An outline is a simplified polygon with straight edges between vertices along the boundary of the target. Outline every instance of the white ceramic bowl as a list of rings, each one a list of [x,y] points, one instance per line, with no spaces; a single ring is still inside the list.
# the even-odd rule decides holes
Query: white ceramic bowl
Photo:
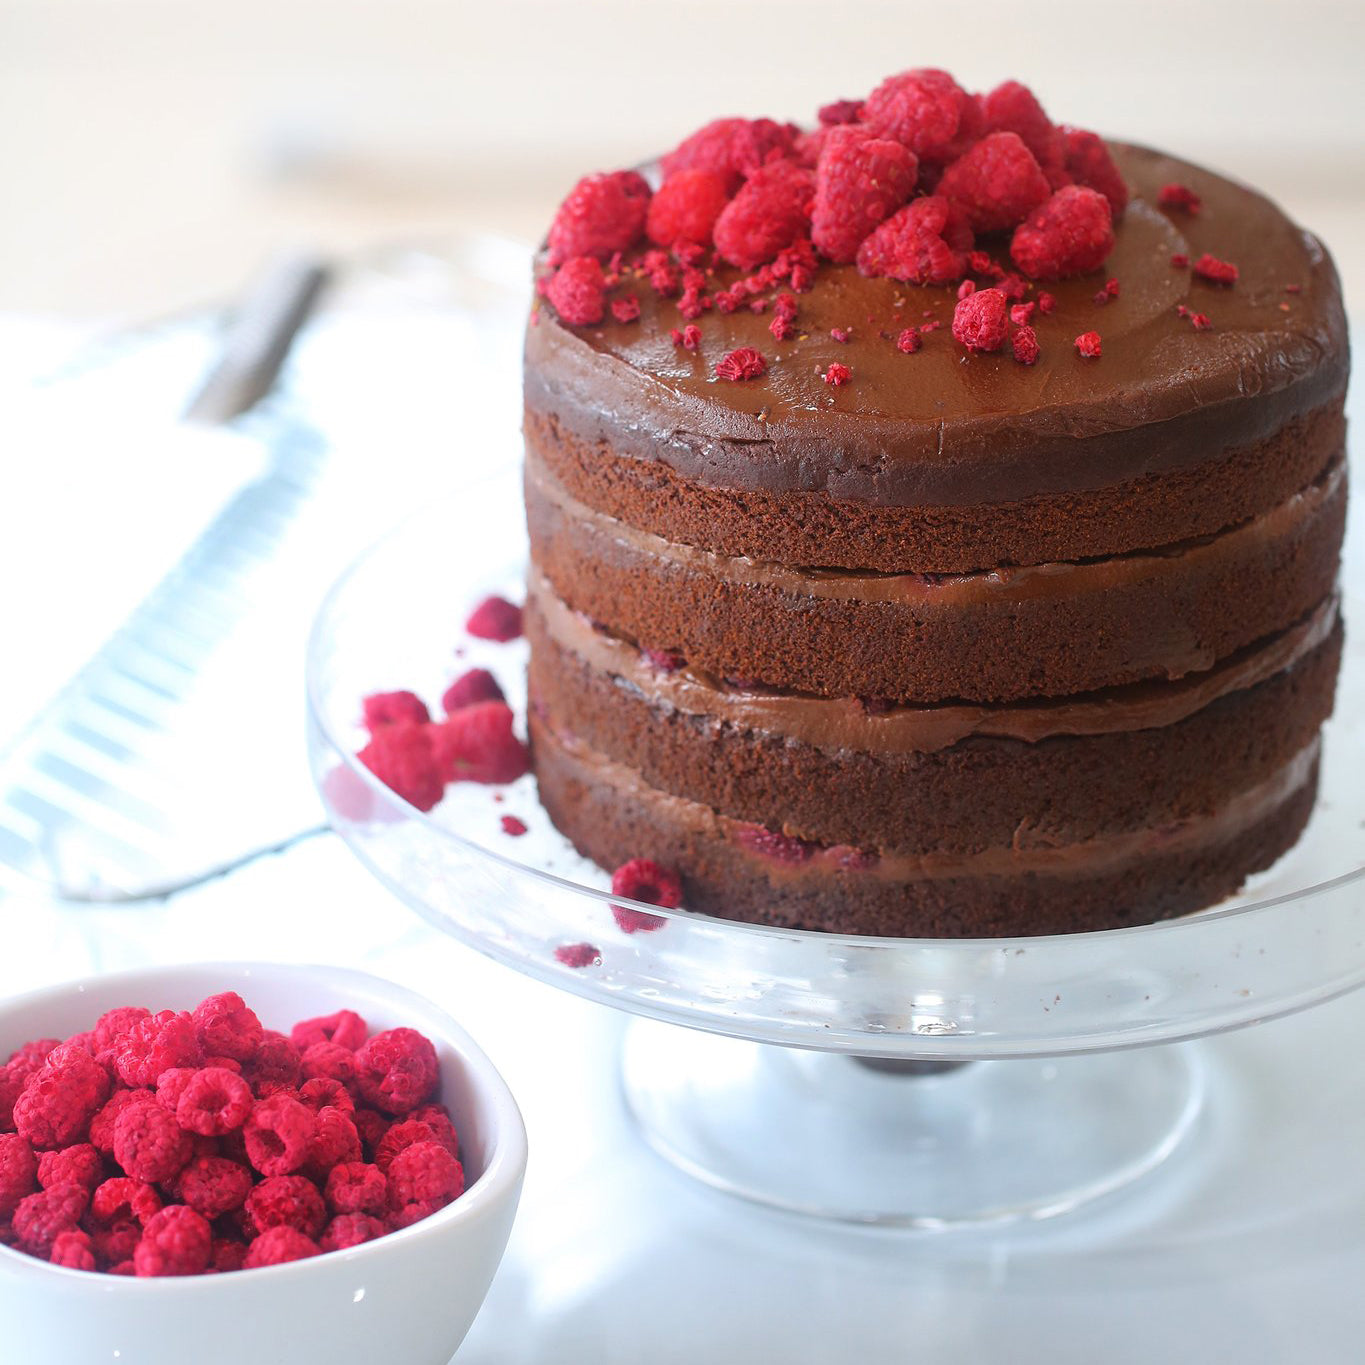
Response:
[[[330,967],[257,964],[205,964],[135,971],[59,986],[0,1003],[0,1058],[28,1039],[84,1031],[107,1009],[126,1004],[191,1010],[204,997],[230,988],[239,992],[267,1026],[287,1031],[296,1021],[351,1007],[376,1030],[401,1025],[416,1027],[433,1041],[441,1064],[441,1097],[453,1113],[467,1178],[466,1192],[448,1207],[405,1230],[351,1249],[269,1268],[183,1278],[135,1279],[60,1268],[0,1246],[0,1358],[15,1365],[259,1365],[354,1362],[358,1365],[445,1365],[462,1341],[485,1296],[510,1234],[526,1163],[526,1131],[512,1095],[483,1052],[443,1011],[405,989],[366,974]]]

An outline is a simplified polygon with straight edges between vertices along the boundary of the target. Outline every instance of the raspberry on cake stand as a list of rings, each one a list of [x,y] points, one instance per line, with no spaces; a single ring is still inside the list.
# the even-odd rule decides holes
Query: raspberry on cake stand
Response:
[[[443,626],[492,591],[516,596],[526,568],[515,469],[483,483],[477,520],[463,507],[433,506],[369,552],[339,583],[321,609],[309,648],[310,761],[333,824],[367,868],[432,925],[520,972],[631,1014],[621,1054],[625,1097],[645,1139],[673,1163],[711,1185],[771,1206],[841,1221],[933,1228],[1059,1215],[1138,1180],[1198,1134],[1200,1107],[1238,1084],[1234,1076],[1209,1087],[1198,1038],[1307,1008],[1365,983],[1365,651],[1348,626],[1365,618],[1365,600],[1346,587],[1347,643],[1336,714],[1323,731],[1320,800],[1299,844],[1237,897],[1201,914],[1129,929],[1006,939],[891,939],[784,930],[622,901],[603,872],[578,856],[539,809],[531,776],[502,789],[458,783],[426,814],[387,790],[358,762],[360,698],[400,683],[437,698],[450,679],[453,642]],[[525,711],[523,643],[468,646],[460,663],[491,667],[519,716]],[[527,831],[510,838],[501,821],[510,813]]]

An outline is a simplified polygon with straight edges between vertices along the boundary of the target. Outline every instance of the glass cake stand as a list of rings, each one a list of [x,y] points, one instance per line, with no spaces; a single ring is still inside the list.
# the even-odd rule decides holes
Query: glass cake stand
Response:
[[[1326,730],[1321,798],[1297,847],[1234,899],[1195,915],[1146,927],[1058,936],[983,940],[890,939],[788,931],[656,909],[657,928],[628,934],[616,924],[608,876],[576,854],[539,809],[532,777],[502,789],[456,783],[432,813],[422,815],[376,781],[353,756],[366,740],[358,720],[363,694],[410,687],[434,705],[454,673],[475,663],[493,669],[518,714],[524,714],[524,647],[467,640],[460,626],[470,606],[489,591],[521,599],[526,560],[517,471],[501,470],[457,500],[433,506],[370,549],[334,587],[317,617],[308,652],[309,749],[313,772],[333,824],[367,868],[433,925],[511,968],[631,1014],[620,1057],[625,1099],[646,1140],[673,1163],[712,1185],[772,1206],[826,1218],[926,1228],[1053,1216],[1122,1187],[1160,1164],[1193,1129],[1205,1092],[1206,1064],[1196,1039],[1308,1008],[1365,983],[1365,654],[1349,632],[1336,713]],[[1365,606],[1347,593],[1347,621],[1365,621]],[[522,838],[502,831],[508,813],[529,826]]]

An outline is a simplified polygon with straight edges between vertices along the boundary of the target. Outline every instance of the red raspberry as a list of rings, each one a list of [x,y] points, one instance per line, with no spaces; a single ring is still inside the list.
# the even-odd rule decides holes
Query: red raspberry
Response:
[[[573,258],[593,258],[604,260],[614,252],[628,250],[642,235],[649,206],[650,190],[643,178],[633,170],[591,175],[580,180],[559,207],[548,236],[549,264],[558,265]]]
[[[1192,215],[1198,214],[1202,206],[1202,199],[1185,185],[1177,183],[1163,185],[1158,193],[1157,202],[1161,208],[1187,212]]]
[[[92,1246],[98,1263],[106,1268],[131,1259],[142,1234],[142,1227],[135,1219],[119,1219],[107,1227],[96,1226],[92,1231]]]
[[[811,237],[815,246],[833,262],[852,263],[864,238],[910,198],[918,173],[918,158],[900,142],[878,138],[859,126],[845,126],[832,129],[824,142],[816,172],[816,186],[811,218]]]
[[[782,125],[768,119],[722,118],[709,123],[686,139],[675,149],[660,159],[666,183],[685,170],[705,170],[721,176],[727,193],[732,194],[739,189],[740,183],[770,162],[787,156],[792,152],[797,131],[792,125]]]
[[[976,291],[956,304],[952,325],[953,336],[971,352],[993,352],[1001,348],[1007,336],[1009,303],[1005,294],[995,287]]]
[[[116,1177],[105,1181],[93,1191],[90,1201],[90,1219],[98,1225],[111,1226],[122,1221],[133,1220],[143,1227],[162,1206],[161,1198],[151,1185],[128,1177]]]
[[[922,67],[887,78],[867,97],[862,110],[862,122],[877,135],[901,141],[923,160],[941,163],[949,161],[979,135],[984,121],[979,105],[944,71]]]
[[[431,1216],[447,1205],[450,1201],[446,1199],[433,1199],[413,1202],[391,1212],[389,1219],[390,1230],[397,1231],[410,1226]]]
[[[849,99],[841,99],[820,107],[817,116],[821,126],[830,127],[858,122],[861,116],[862,101]]]
[[[71,1146],[59,1151],[44,1151],[38,1158],[37,1174],[38,1182],[44,1189],[61,1184],[75,1184],[92,1191],[102,1180],[104,1163],[101,1153],[88,1142]]]
[[[253,1187],[253,1175],[249,1169],[225,1157],[208,1155],[194,1158],[182,1171],[176,1183],[176,1192],[179,1199],[210,1221],[243,1206]]]
[[[445,1147],[453,1155],[458,1156],[458,1146],[453,1127],[447,1132],[438,1125],[414,1118],[393,1124],[382,1137],[374,1149],[374,1164],[382,1172],[387,1172],[395,1156],[400,1152],[417,1143],[434,1141]]]
[[[850,368],[838,362],[834,362],[829,365],[823,377],[825,383],[834,387],[839,387],[849,382],[852,376]]]
[[[38,1161],[29,1142],[16,1134],[2,1134],[0,1138],[0,1221],[9,1218],[14,1212],[21,1200],[37,1190]]]
[[[1109,255],[1115,241],[1108,201],[1099,192],[1079,186],[1070,186],[1058,191],[1017,228],[1011,242],[1011,257],[1025,275],[1035,279],[1054,279],[1082,273],[1097,268]]]
[[[26,1043],[10,1054],[6,1064],[13,1074],[23,1077],[27,1077],[47,1062],[50,1052],[62,1043],[62,1039],[52,1038],[43,1038]]]
[[[341,1082],[329,1077],[315,1077],[308,1080],[300,1087],[297,1098],[315,1114],[325,1107],[332,1107],[340,1109],[352,1115],[355,1107],[353,1097]]]
[[[777,863],[787,865],[800,865],[811,857],[817,846],[811,842],[757,825],[746,824],[740,826],[735,833],[736,840],[744,848]]]
[[[1056,305],[1056,301],[1053,295],[1045,291],[1038,294],[1037,303],[1039,312],[1043,314],[1049,314],[1053,312]]]
[[[512,837],[520,837],[528,833],[528,826],[518,817],[508,814],[504,814],[499,821],[504,833]]]
[[[330,1106],[325,1106],[316,1113],[316,1126],[308,1148],[305,1170],[310,1177],[320,1182],[324,1182],[328,1172],[337,1165],[360,1160],[363,1154],[360,1139],[354,1124],[347,1112]]]
[[[354,1077],[355,1071],[354,1051],[332,1042],[323,1041],[311,1045],[304,1050],[301,1059],[302,1076],[306,1079],[322,1078],[334,1080],[346,1086]]]
[[[700,329],[694,325],[689,324],[680,330],[672,328],[670,334],[675,346],[680,346],[686,350],[695,352],[699,347],[701,336]]]
[[[85,1138],[91,1120],[109,1095],[111,1084],[108,1073],[81,1047],[63,1044],[51,1050],[48,1061],[29,1075],[13,1107],[13,1120],[16,1131],[38,1149],[63,1147]]]
[[[178,1124],[174,1116],[158,1104],[130,1106],[119,1115],[114,1127],[114,1156],[127,1175],[137,1180],[152,1184],[170,1181],[185,1165],[193,1153],[193,1144],[189,1135]]]
[[[290,1227],[313,1239],[320,1233],[327,1220],[327,1211],[321,1194],[311,1181],[301,1176],[281,1176],[265,1179],[251,1191],[244,1203],[244,1227],[251,1235],[256,1236],[272,1227]]]
[[[137,1277],[179,1276],[201,1274],[208,1268],[213,1242],[212,1231],[208,1222],[203,1216],[185,1205],[172,1205],[161,1210],[148,1221],[133,1257]]]
[[[1034,329],[1025,323],[1018,326],[1011,339],[1012,352],[1015,360],[1026,365],[1035,364],[1041,352]]]
[[[307,1158],[309,1144],[316,1128],[316,1118],[304,1105],[286,1095],[277,1094],[256,1103],[243,1129],[246,1152],[251,1165],[267,1177],[287,1175],[298,1170]]]
[[[200,1050],[193,1020],[189,1013],[166,1010],[136,1021],[125,1031],[115,1047],[115,1065],[119,1076],[129,1087],[150,1087],[155,1085],[162,1072],[177,1067],[199,1065]]]
[[[649,859],[635,858],[621,865],[613,873],[611,887],[613,894],[669,909],[675,908],[681,903],[682,889],[680,880],[676,873]],[[668,922],[662,917],[651,915],[625,907],[612,905],[612,913],[619,927],[626,933],[655,931]]]
[[[387,1234],[388,1228],[381,1219],[362,1213],[342,1213],[333,1218],[325,1230],[319,1244],[322,1251],[329,1252],[347,1249]]]
[[[210,1267],[211,1271],[217,1273],[235,1272],[243,1268],[248,1249],[247,1244],[227,1238],[214,1238],[212,1245]]]
[[[387,1131],[393,1124],[393,1119],[370,1108],[358,1107],[351,1116],[367,1152],[373,1152]]]
[[[265,1030],[260,1048],[244,1073],[244,1077],[258,1090],[263,1084],[272,1083],[294,1086],[301,1080],[300,1057],[298,1048],[285,1036],[272,1030]]]
[[[467,671],[454,681],[442,696],[442,707],[447,715],[479,702],[505,700],[504,694],[494,677],[488,670],[477,668]]]
[[[465,630],[474,637],[499,642],[507,642],[520,637],[522,633],[522,608],[495,594],[486,598],[477,605],[465,622]]]
[[[400,1027],[374,1035],[357,1052],[357,1086],[362,1097],[374,1107],[391,1114],[406,1114],[429,1100],[439,1082],[439,1069],[435,1050],[430,1041],[415,1029]]]
[[[14,1102],[22,1091],[27,1078],[7,1065],[0,1068],[0,1133],[10,1132],[14,1130],[13,1110]]]
[[[1196,275],[1212,282],[1230,285],[1236,282],[1239,277],[1239,268],[1232,263],[1223,261],[1206,252],[1193,262],[1193,270]]]
[[[554,958],[562,964],[573,969],[580,969],[599,964],[602,960],[600,949],[588,942],[555,946]]]
[[[668,247],[678,240],[705,245],[711,243],[713,227],[729,197],[724,176],[712,171],[694,168],[682,170],[666,180],[651,202],[647,220],[647,234],[659,245]]]
[[[1113,222],[1121,218],[1129,200],[1129,192],[1105,142],[1095,133],[1069,127],[1062,127],[1066,146],[1066,169],[1076,184],[1097,191],[1109,201]]]
[[[184,1130],[204,1136],[221,1136],[242,1127],[252,1110],[253,1102],[250,1088],[241,1077],[224,1068],[206,1068],[193,1074],[180,1097],[175,1110],[176,1121]]]
[[[431,719],[427,706],[418,696],[410,691],[399,690],[372,694],[363,699],[363,723],[371,733],[382,726],[404,721],[421,724]]]
[[[640,316],[640,307],[638,297],[634,295],[629,295],[613,300],[610,306],[612,315],[615,320],[623,324],[638,320]]]
[[[397,795],[421,811],[430,811],[444,795],[444,786],[433,750],[434,727],[403,722],[385,726],[374,732],[370,741],[357,755],[360,762]]]
[[[1194,330],[1204,331],[1205,330],[1211,330],[1213,325],[1211,320],[1206,314],[1200,313],[1192,313],[1190,316],[1190,321]]]
[[[325,1190],[327,1204],[334,1212],[342,1214],[355,1213],[382,1214],[387,1206],[388,1194],[387,1178],[377,1165],[357,1161],[337,1164],[328,1174]]]
[[[547,287],[546,296],[564,323],[571,326],[595,325],[603,321],[605,310],[605,294],[606,286],[600,264],[591,256],[578,256],[567,261],[555,274]]]
[[[390,1206],[395,1212],[410,1205],[430,1201],[450,1202],[464,1191],[464,1177],[461,1163],[437,1142],[421,1142],[404,1149],[395,1156],[387,1172]]]
[[[922,346],[922,338],[918,329],[912,327],[902,330],[897,339],[897,347],[902,353],[911,354],[920,350]]]
[[[157,1103],[163,1108],[174,1114],[180,1098],[192,1077],[197,1074],[198,1068],[188,1067],[170,1068],[162,1073],[157,1082],[155,1094]]]
[[[1032,154],[1053,188],[1059,188],[1067,182],[1065,167],[1066,145],[1064,135],[1050,120],[1031,90],[1019,82],[1011,80],[1003,83],[982,98],[982,108],[988,132],[1008,131],[1018,135]]]
[[[946,168],[936,190],[937,194],[960,206],[975,231],[984,232],[1009,229],[1019,223],[1033,210],[1049,198],[1051,187],[1034,156],[1017,133],[1004,131],[989,134]]]
[[[55,1238],[61,1233],[74,1230],[89,1201],[89,1191],[79,1185],[57,1185],[29,1195],[20,1200],[14,1211],[12,1223],[15,1242],[19,1249],[44,1259],[50,1255]]]
[[[448,781],[470,781],[493,784],[511,783],[529,771],[530,761],[526,746],[513,733],[514,714],[504,702],[483,702],[461,709],[433,727],[433,747],[442,777]]]
[[[436,1140],[440,1141],[454,1154],[458,1155],[458,1142],[452,1116],[446,1106],[439,1102],[431,1102],[411,1112],[410,1119],[425,1123],[436,1133]]]
[[[755,349],[744,347],[730,351],[716,364],[715,371],[717,377],[735,382],[758,378],[766,373],[767,365],[764,356]]]
[[[1093,331],[1088,331],[1079,335],[1075,339],[1075,348],[1082,357],[1089,358],[1096,358],[1100,356],[1102,344],[1100,335]]]
[[[874,231],[860,246],[857,256],[858,269],[864,276],[884,277],[921,284],[941,284],[961,279],[967,268],[966,252],[970,250],[974,239],[962,210],[942,197],[935,195],[915,199]]]
[[[150,1017],[151,1011],[144,1007],[117,1007],[107,1012],[98,1019],[94,1031],[97,1057],[101,1052],[114,1049],[130,1028],[139,1021]]]
[[[1017,325],[1022,326],[1028,324],[1037,306],[1036,302],[1030,301],[1022,303],[1016,303],[1010,307],[1010,320]]]
[[[363,1017],[350,1010],[342,1010],[333,1014],[302,1021],[295,1025],[290,1034],[290,1041],[301,1051],[318,1042],[330,1042],[351,1050],[358,1048],[368,1036],[368,1026]]]
[[[314,1241],[297,1229],[284,1225],[270,1227],[250,1242],[243,1264],[244,1270],[282,1264],[319,1255],[320,1249]]]
[[[778,161],[766,166],[751,177],[718,217],[713,232],[716,248],[725,260],[743,269],[750,270],[775,259],[781,251],[808,234],[815,179],[811,172],[790,162]]]
[[[77,1229],[58,1233],[53,1240],[50,1258],[51,1263],[67,1268],[94,1272],[97,1268],[91,1235],[81,1230]]]

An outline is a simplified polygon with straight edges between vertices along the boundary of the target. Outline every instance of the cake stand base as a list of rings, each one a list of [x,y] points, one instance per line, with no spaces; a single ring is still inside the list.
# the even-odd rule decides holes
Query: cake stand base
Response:
[[[1072,1057],[976,1062],[949,1068],[890,1069],[851,1057],[751,1043],[636,1018],[628,1023],[623,1046],[622,1071],[626,1103],[648,1143],[673,1164],[713,1187],[769,1206],[818,1218],[929,1230],[1053,1217],[1119,1189],[1154,1169],[1178,1146],[1195,1121],[1205,1091],[1201,1066],[1188,1044]]]

